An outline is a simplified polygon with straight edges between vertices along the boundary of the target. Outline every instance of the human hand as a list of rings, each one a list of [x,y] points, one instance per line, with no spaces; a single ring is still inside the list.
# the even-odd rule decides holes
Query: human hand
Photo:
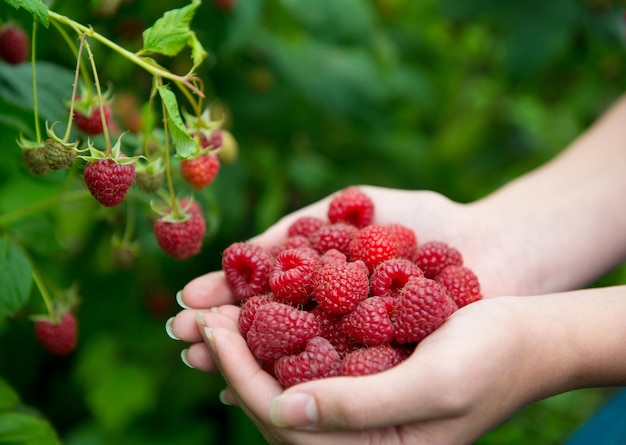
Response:
[[[465,263],[476,272],[481,281],[483,296],[488,297],[504,294],[515,294],[520,282],[515,280],[519,275],[511,275],[504,270],[507,263],[502,252],[497,252],[499,244],[490,225],[490,221],[470,206],[455,203],[436,193],[424,191],[404,191],[362,186],[363,191],[374,200],[376,208],[374,222],[382,224],[399,222],[412,228],[416,233],[420,243],[430,240],[442,240],[459,249],[463,254]],[[192,344],[186,351],[186,361],[192,366],[205,371],[222,373],[228,381],[235,380],[229,387],[233,388],[242,387],[242,383],[228,366],[232,361],[261,379],[268,385],[266,394],[278,395],[282,390],[276,381],[264,373],[258,373],[258,365],[253,366],[245,340],[237,332],[238,303],[229,290],[222,272],[211,272],[188,283],[179,295],[180,302],[190,309],[182,311],[172,322],[170,329],[174,336]],[[279,244],[285,237],[289,225],[302,215],[325,217],[330,197],[311,205],[287,216],[250,242],[266,247]],[[265,410],[272,400],[263,400],[264,406],[259,405],[260,401],[247,399],[254,396],[245,389],[233,399],[254,419],[261,430],[270,428]],[[205,315],[209,326],[218,328],[207,348],[196,322],[198,312]],[[215,345],[215,337],[224,336],[229,346],[222,349]],[[431,419],[422,419],[418,417],[420,428]],[[220,357],[221,351],[229,351],[227,357]],[[398,381],[407,381],[406,377],[400,376]],[[241,363],[247,363],[249,367],[244,367]],[[444,360],[440,366],[447,366]]]
[[[462,251],[465,264],[476,272],[481,282],[481,289],[484,297],[519,294],[524,282],[521,271],[511,275],[509,268],[512,262],[500,248],[504,243],[496,236],[500,231],[493,227],[492,219],[471,206],[456,203],[437,193],[426,191],[406,191],[367,186],[359,186],[375,202],[374,222],[382,224],[399,222],[413,229],[417,235],[419,244],[432,239],[444,241]],[[179,302],[190,311],[183,311],[168,324],[172,336],[193,344],[185,351],[185,360],[196,368],[209,371],[216,371],[196,326],[195,312],[238,303],[228,288],[222,271],[214,271],[199,277],[188,283],[178,295]],[[275,246],[284,240],[289,226],[298,218],[305,215],[325,218],[331,196],[284,217],[263,233],[250,241],[265,247]]]
[[[537,319],[531,302],[540,298],[507,298],[503,297],[476,302],[463,308],[450,317],[446,323],[423,341],[408,359],[387,371],[369,376],[328,378],[297,385],[284,391],[275,379],[261,369],[238,330],[237,321],[238,307],[228,305],[199,315],[203,337],[213,364],[226,380],[228,387],[222,398],[229,403],[241,407],[271,444],[409,443],[462,444],[471,443],[520,407],[551,392],[560,373],[558,355],[545,348],[537,348],[538,343],[552,333],[548,323],[539,323],[529,331],[528,321]]]

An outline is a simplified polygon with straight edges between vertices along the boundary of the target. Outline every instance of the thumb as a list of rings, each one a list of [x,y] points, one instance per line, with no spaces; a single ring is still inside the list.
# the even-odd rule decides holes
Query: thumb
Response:
[[[291,387],[273,400],[270,409],[270,418],[277,427],[300,428],[323,430],[357,430],[380,428],[460,414],[453,409],[440,380],[433,377],[428,370],[423,371],[418,368],[401,364],[386,371],[368,376],[327,378],[301,384]]]

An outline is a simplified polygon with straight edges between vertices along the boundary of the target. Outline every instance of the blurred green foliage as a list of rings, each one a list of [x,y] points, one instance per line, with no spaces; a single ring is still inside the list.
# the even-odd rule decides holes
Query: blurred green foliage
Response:
[[[48,419],[64,445],[244,444],[263,443],[253,425],[238,409],[221,406],[216,398],[223,385],[221,378],[185,368],[178,357],[182,346],[166,337],[163,325],[177,310],[174,293],[193,277],[220,267],[220,252],[227,245],[260,232],[286,213],[350,184],[366,183],[389,187],[437,190],[460,202],[472,201],[554,156],[587,127],[623,91],[626,83],[625,31],[618,3],[607,0],[474,0],[463,2],[447,0],[237,0],[230,11],[204,0],[191,26],[211,56],[200,72],[211,101],[227,109],[229,126],[241,149],[236,163],[223,167],[215,184],[198,196],[200,201],[215,212],[202,255],[181,263],[165,257],[156,246],[147,216],[136,215],[137,235],[143,249],[131,268],[119,268],[111,258],[111,241],[119,215],[79,197],[2,226],[57,287],[66,288],[77,282],[82,301],[79,311],[80,339],[78,350],[68,358],[53,358],[36,344],[28,315],[44,310],[40,296],[33,289],[27,309],[0,323],[0,394],[12,394],[0,409],[36,413],[42,437],[50,434],[43,419]],[[15,140],[19,132],[31,132],[32,110],[27,87],[11,92],[0,82],[0,216],[58,197],[71,177],[62,172],[37,179],[26,172]],[[531,405],[480,440],[479,444],[559,444],[604,401],[610,390],[581,390]],[[88,8],[83,0],[58,0],[53,9],[93,28],[131,50],[141,48],[141,33],[168,9],[183,7],[187,2],[124,0],[112,14],[101,11],[111,0],[93,0]],[[75,59],[55,29],[40,29],[37,49],[40,77],[47,87],[39,93],[45,118],[63,121]],[[145,101],[151,89],[150,78],[105,48],[94,46],[101,78],[121,93]],[[30,29],[31,16],[0,1],[0,20],[12,19]],[[187,72],[189,54],[163,61],[175,72]],[[49,64],[66,69],[66,76],[45,76]],[[616,270],[604,282],[624,281],[626,274]],[[0,64],[0,74],[10,68]]]

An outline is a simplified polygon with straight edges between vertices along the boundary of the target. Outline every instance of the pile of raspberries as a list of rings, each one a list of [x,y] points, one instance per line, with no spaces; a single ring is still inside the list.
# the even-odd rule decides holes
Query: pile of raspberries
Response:
[[[275,377],[284,388],[307,381],[336,376],[359,376],[381,372],[396,365],[409,356],[418,343],[438,328],[459,308],[481,299],[480,283],[474,272],[463,264],[462,254],[455,248],[441,241],[419,243],[413,230],[399,223],[381,225],[373,223],[374,203],[359,187],[351,186],[337,193],[328,205],[327,218],[301,217],[290,225],[285,242],[267,249],[248,242],[234,242],[223,251],[222,265],[228,285],[241,304],[239,327],[251,351],[265,370]]]

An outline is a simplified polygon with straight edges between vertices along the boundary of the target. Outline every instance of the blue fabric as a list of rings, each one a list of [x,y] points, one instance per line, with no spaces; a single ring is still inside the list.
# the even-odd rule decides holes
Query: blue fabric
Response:
[[[626,388],[621,390],[611,399],[592,417],[584,424],[580,428],[564,445],[626,445]]]

